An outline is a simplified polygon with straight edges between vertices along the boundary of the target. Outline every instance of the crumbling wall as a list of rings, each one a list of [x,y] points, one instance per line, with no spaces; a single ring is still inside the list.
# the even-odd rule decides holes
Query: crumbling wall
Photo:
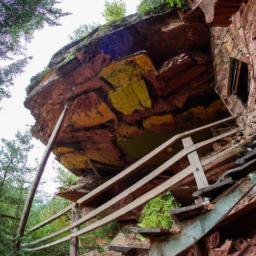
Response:
[[[255,18],[256,14],[256,2],[252,0],[246,4],[242,4],[239,10],[232,18],[232,24],[228,27],[216,27],[212,28],[212,48],[214,59],[216,82],[216,90],[231,113],[233,115],[240,116],[237,123],[244,129],[244,134],[247,141],[250,141],[254,136],[256,128],[256,104],[255,106],[256,95],[256,22]],[[234,58],[248,64],[249,74],[249,98],[247,104],[243,105],[240,99],[235,95],[228,96],[229,71],[230,65],[230,58]]]

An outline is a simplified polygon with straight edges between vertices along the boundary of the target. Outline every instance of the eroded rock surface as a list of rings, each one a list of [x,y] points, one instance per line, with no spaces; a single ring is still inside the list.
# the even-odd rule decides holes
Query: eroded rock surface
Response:
[[[209,41],[209,30],[200,16],[190,21],[183,20],[175,9],[163,14],[144,17],[134,15],[124,19],[121,23],[95,31],[91,35],[60,50],[52,59],[48,70],[39,81],[32,83],[25,104],[37,121],[32,131],[35,137],[46,143],[61,112],[65,103],[69,103],[69,109],[53,151],[60,162],[76,175],[85,176],[92,170],[89,160],[102,177],[110,177],[123,169],[175,134],[223,117],[228,113],[214,91],[213,69]],[[158,164],[165,159],[157,159],[151,166]],[[167,152],[165,158],[170,157]]]

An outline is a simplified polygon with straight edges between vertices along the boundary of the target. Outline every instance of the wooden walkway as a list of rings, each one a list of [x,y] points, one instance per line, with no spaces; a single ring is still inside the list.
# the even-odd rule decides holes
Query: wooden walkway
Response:
[[[150,200],[163,193],[170,190],[183,180],[195,172],[195,168],[192,161],[196,161],[196,165],[200,164],[200,171],[197,175],[198,182],[201,182],[201,187],[208,184],[203,175],[207,171],[207,167],[216,162],[225,161],[225,155],[229,156],[228,152],[233,149],[228,149],[201,160],[193,154],[195,151],[211,145],[217,141],[236,134],[240,131],[236,127],[222,134],[194,144],[190,138],[183,140],[184,148],[164,163],[128,188],[102,205],[80,218],[74,218],[72,223],[68,226],[61,229],[47,236],[32,242],[22,244],[23,248],[28,251],[39,251],[68,241],[72,241],[76,238],[111,222],[142,206]],[[225,123],[234,119],[233,116],[189,131],[178,134],[173,137],[123,171],[95,189],[69,206],[42,223],[40,223],[27,231],[27,234],[49,224],[73,209],[93,199],[114,185],[127,178],[142,166],[154,157],[162,153],[172,144],[177,141],[207,129],[212,128]],[[189,157],[190,161],[190,165],[185,168],[172,177],[148,192],[138,197],[128,204],[104,217],[100,217],[105,211],[109,211],[122,200],[125,199],[160,175],[171,166],[185,157]],[[80,225],[96,217],[97,217],[101,218],[78,231]],[[59,236],[69,231],[70,234],[58,239]],[[55,241],[45,244],[42,243],[54,239]],[[39,244],[41,246],[34,247]]]

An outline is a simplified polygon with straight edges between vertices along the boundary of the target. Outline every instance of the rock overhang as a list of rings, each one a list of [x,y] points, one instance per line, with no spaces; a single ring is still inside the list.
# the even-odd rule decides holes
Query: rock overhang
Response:
[[[210,37],[209,30],[200,15],[190,21],[181,18],[177,10],[171,10],[166,13],[144,17],[133,15],[126,18],[121,23],[112,25],[105,31],[96,30],[88,37],[61,49],[52,59],[48,70],[43,75],[38,84],[32,86],[25,103],[26,107],[30,109],[36,121],[33,131],[34,136],[46,143],[57,119],[65,103],[69,101],[70,107],[66,118],[53,151],[61,163],[77,175],[87,175],[91,168],[88,160],[91,160],[102,176],[111,176],[147,153],[176,133],[225,116],[226,110],[214,92],[213,85],[213,74],[212,61],[210,53]],[[161,160],[157,159],[152,166]],[[170,155],[166,154],[165,159]]]

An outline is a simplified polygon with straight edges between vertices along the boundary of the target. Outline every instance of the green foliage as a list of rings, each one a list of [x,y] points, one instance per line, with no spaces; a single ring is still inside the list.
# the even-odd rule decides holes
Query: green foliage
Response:
[[[71,41],[75,41],[87,36],[88,35],[97,28],[99,27],[99,24],[93,23],[91,24],[87,24],[89,25],[84,24],[79,26],[69,37]]]
[[[81,253],[84,253],[96,250],[103,253],[104,249],[102,243],[108,243],[112,240],[119,230],[119,226],[117,222],[113,222],[111,223],[106,225],[80,237],[81,249]]]
[[[170,213],[170,212],[172,208],[178,208],[180,204],[176,202],[172,194],[169,192],[164,195],[160,196],[157,197],[152,200],[145,206],[142,214],[140,218],[140,221],[139,226],[143,228],[165,228],[167,229],[171,227],[174,222],[171,218]]]
[[[122,0],[115,0],[111,2],[110,2],[107,0],[105,2],[104,8],[104,12],[103,15],[108,23],[109,23],[120,20],[121,19],[126,16],[126,6],[124,1]]]
[[[58,8],[53,7],[59,2],[56,0],[32,0],[28,1],[12,0],[0,0],[0,61],[7,61],[12,64],[6,65],[0,65],[0,100],[5,97],[10,97],[8,87],[13,84],[13,79],[17,73],[21,73],[28,59],[26,58],[19,61],[13,61],[13,58],[17,56],[24,55],[25,49],[25,43],[31,40],[34,31],[42,28],[44,24],[53,25],[58,25],[57,19],[69,13],[64,13]]]
[[[37,85],[41,82],[46,75],[49,74],[50,70],[50,68],[49,67],[45,67],[44,70],[35,75],[31,78],[30,83],[27,87],[26,90],[27,93],[30,93],[36,86]]]
[[[175,7],[182,8],[184,7],[184,0],[143,0],[139,6],[138,7],[138,12],[143,14],[158,13],[163,11],[167,9]]]
[[[8,65],[4,66],[0,66],[0,101],[4,98],[9,98],[10,96],[9,86],[13,85],[13,80],[17,74],[23,72],[25,66],[30,58],[23,58],[21,59],[16,61]]]
[[[63,168],[64,167],[58,166],[57,169],[57,174],[56,181],[60,186],[61,187],[68,187],[77,184],[77,182],[79,178],[73,174]]]
[[[31,134],[28,132],[22,133],[18,132],[13,140],[2,140],[0,148],[0,255],[3,256],[12,255],[13,243],[13,239],[17,232],[19,220],[27,193],[31,178],[34,172],[34,168],[31,168],[28,164],[28,153],[32,150],[31,139]]]
[[[59,197],[54,197],[50,202],[44,203],[40,201],[38,203],[34,203],[29,219],[28,228],[30,228],[35,225],[47,219],[53,215],[57,213],[69,205],[69,201]],[[66,214],[60,218],[51,223],[51,224],[44,227],[26,237],[27,241],[31,241],[36,240],[52,233],[64,227],[65,226],[69,225],[70,221],[70,214]],[[43,251],[31,254],[30,253],[26,255],[33,256],[46,256],[50,255],[55,256],[65,256],[69,250],[69,242],[53,247]],[[41,194],[36,197],[44,197],[46,196]]]

